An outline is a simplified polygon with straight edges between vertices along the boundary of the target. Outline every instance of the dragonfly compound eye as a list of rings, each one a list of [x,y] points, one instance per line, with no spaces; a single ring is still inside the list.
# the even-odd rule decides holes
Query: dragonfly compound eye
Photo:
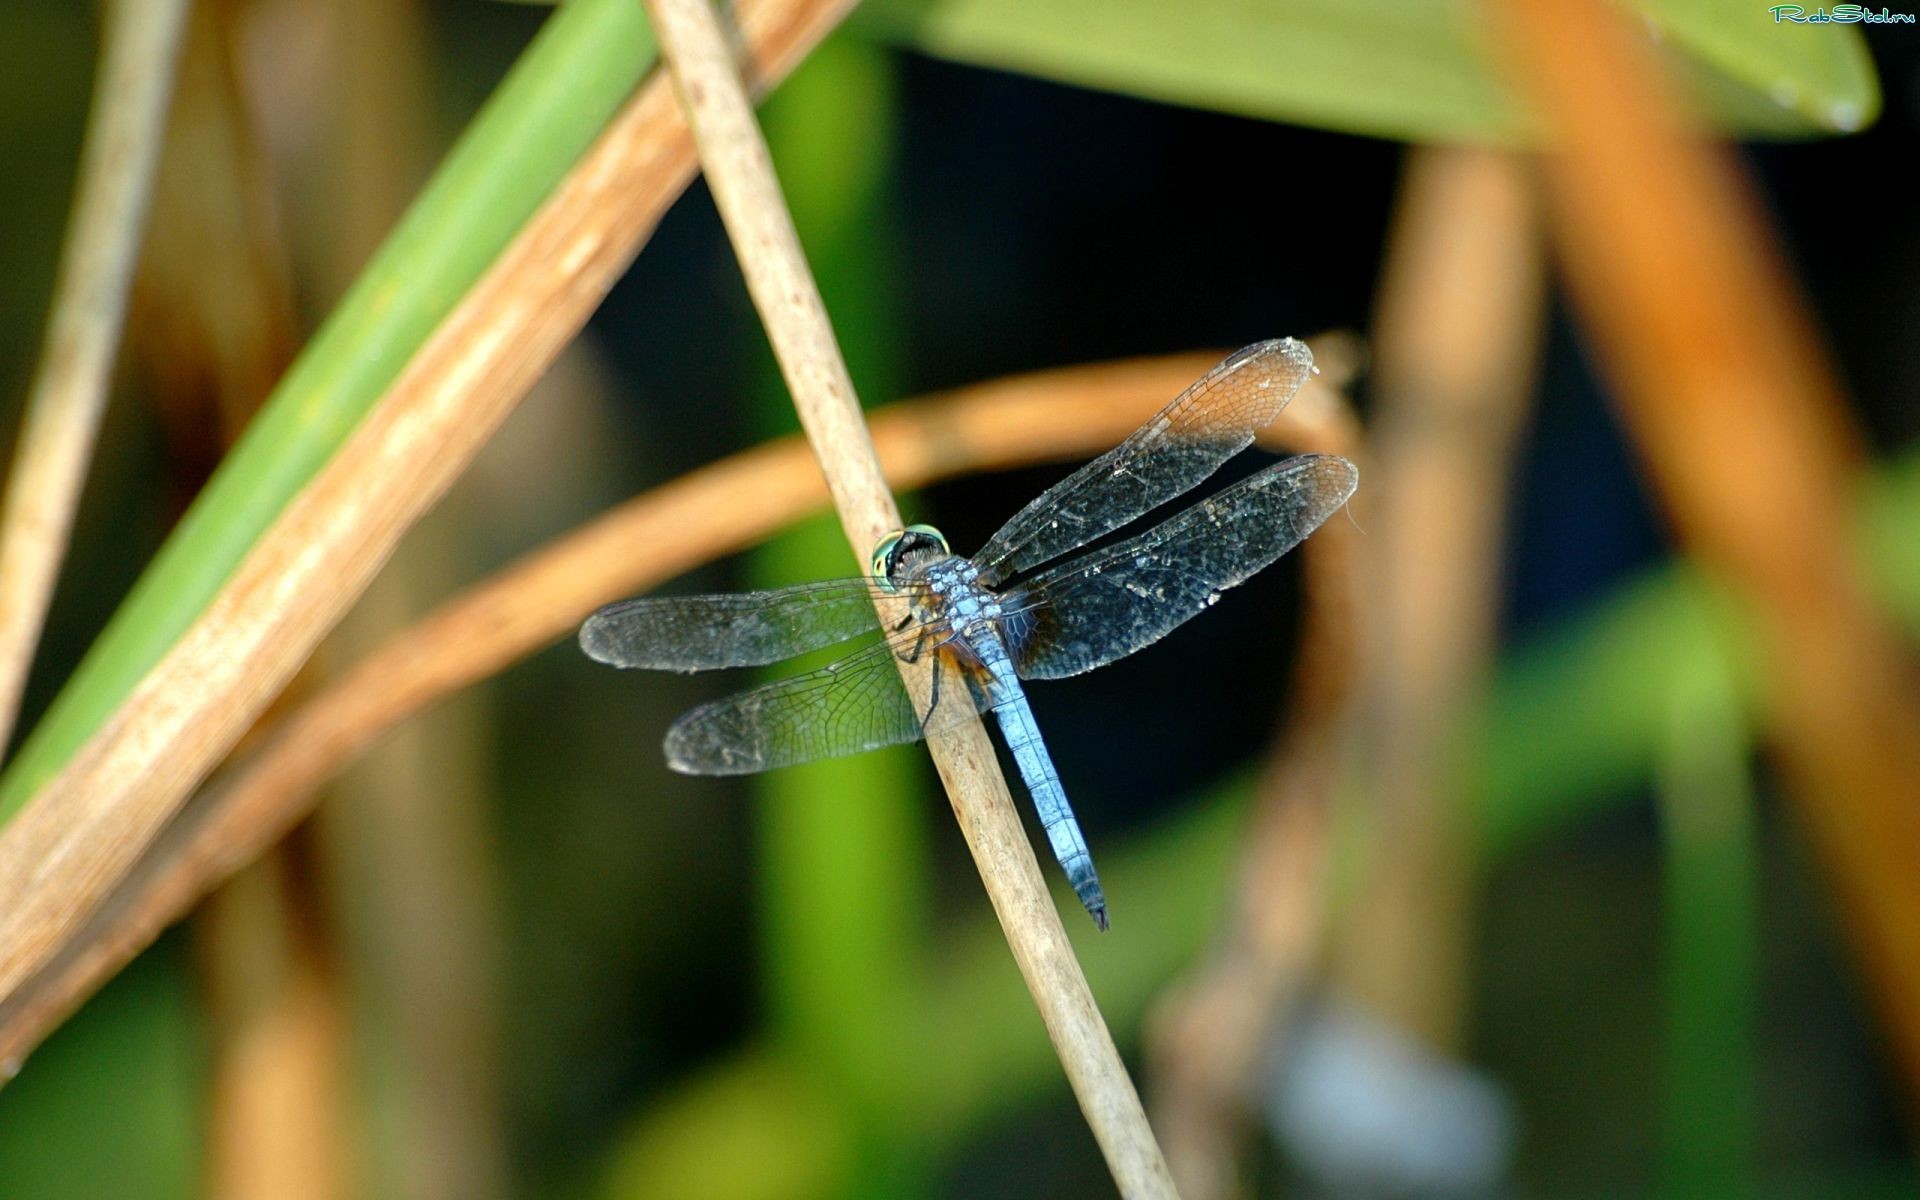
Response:
[[[904,539],[908,544],[901,548],[903,552],[909,550],[929,550],[942,555],[951,553],[949,544],[942,533],[935,527],[924,524],[909,525],[903,532]]]
[[[883,589],[890,592],[894,590],[890,577],[899,547],[907,535],[907,531],[901,530],[886,535],[876,545],[870,561],[869,574],[875,578]]]
[[[950,553],[949,544],[939,530],[929,525],[917,524],[887,535],[876,546],[870,562],[870,574],[878,579],[885,590],[894,591],[893,578],[909,555],[927,553],[945,555]]]

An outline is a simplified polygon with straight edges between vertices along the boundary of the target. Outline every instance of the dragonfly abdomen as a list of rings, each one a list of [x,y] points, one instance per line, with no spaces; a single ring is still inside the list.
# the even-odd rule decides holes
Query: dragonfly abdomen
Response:
[[[1102,931],[1108,928],[1107,906],[1092,857],[1028,702],[1003,649],[998,644],[980,647],[990,679],[988,689],[996,719],[1031,797],[1052,851],[1078,898]]]

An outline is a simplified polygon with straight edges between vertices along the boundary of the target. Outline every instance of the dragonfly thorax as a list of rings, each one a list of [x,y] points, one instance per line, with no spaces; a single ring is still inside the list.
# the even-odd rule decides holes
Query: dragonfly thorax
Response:
[[[875,548],[873,574],[885,580],[889,590],[904,590],[915,584],[913,603],[915,614],[925,622],[943,621],[963,642],[1003,615],[999,595],[977,583],[981,570],[976,563],[953,554],[944,536],[931,526],[915,525],[888,536]]]
[[[980,566],[970,559],[949,555],[926,562],[918,572],[920,578],[938,599],[938,607],[956,634],[963,640],[973,640],[989,625],[999,621],[1004,616],[1002,596],[979,583]]]

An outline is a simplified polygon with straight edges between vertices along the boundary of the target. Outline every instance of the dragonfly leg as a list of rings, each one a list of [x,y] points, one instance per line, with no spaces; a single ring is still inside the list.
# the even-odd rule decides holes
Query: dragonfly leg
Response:
[[[912,650],[901,659],[908,664],[917,663],[924,650],[926,641],[928,637],[928,628],[923,625],[919,630]]]
[[[923,727],[931,721],[934,711],[938,708],[943,673],[942,668],[942,659],[936,656],[932,664],[932,677],[931,694],[928,708],[921,721]],[[916,660],[920,652],[920,645],[916,644],[914,655]],[[923,628],[922,641],[925,636]]]

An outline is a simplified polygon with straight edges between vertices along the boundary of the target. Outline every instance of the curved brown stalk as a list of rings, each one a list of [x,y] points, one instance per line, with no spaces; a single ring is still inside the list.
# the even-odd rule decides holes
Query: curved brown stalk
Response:
[[[1769,739],[1842,902],[1850,933],[1911,1097],[1920,1095],[1920,807],[1920,686],[1910,649],[1870,598],[1848,519],[1861,481],[1862,448],[1836,378],[1753,191],[1730,153],[1709,143],[1686,120],[1674,85],[1625,12],[1598,0],[1546,0],[1527,5],[1489,7],[1490,23],[1509,35],[1518,80],[1536,100],[1552,142],[1543,159],[1554,231],[1571,293],[1611,380],[1619,410],[1682,541],[1740,602],[1752,619]]]
[[[392,637],[286,717],[262,731],[255,750],[192,800],[99,913],[37,978],[0,1005],[0,1057],[24,1055],[74,1008],[213,887],[275,843],[311,811],[319,787],[405,719],[564,637],[598,606],[645,590],[703,563],[745,548],[823,508],[829,500],[820,473],[802,439],[787,438],[747,451],[644,494],[518,561]],[[892,486],[906,490],[961,475],[1090,456],[1112,445],[1219,359],[1218,351],[1041,372],[888,407],[872,417],[873,440]],[[1343,380],[1339,345],[1316,339],[1315,353],[1327,367],[1261,437],[1268,449],[1312,449],[1325,412],[1345,407],[1333,391]]]
[[[93,739],[0,832],[0,1006],[16,1003],[23,987],[74,948],[76,937],[150,848],[194,788],[229,750],[359,593],[406,529],[443,492],[525,391],[579,329],[692,175],[692,142],[665,79],[656,72],[412,360],[350,438],[278,517],[203,613]],[[845,14],[846,0],[748,0],[740,15],[760,81],[780,77]],[[18,1052],[0,1052],[0,1076],[18,1067]]]

